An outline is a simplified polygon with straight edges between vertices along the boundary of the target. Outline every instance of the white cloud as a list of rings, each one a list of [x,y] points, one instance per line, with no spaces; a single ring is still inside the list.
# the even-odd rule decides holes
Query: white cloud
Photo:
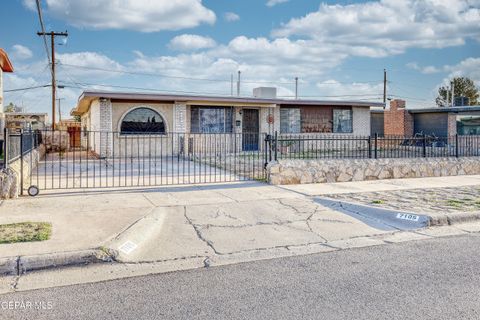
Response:
[[[127,71],[126,67],[114,60],[100,53],[87,51],[85,52],[81,52],[58,54],[56,55],[57,67],[57,81],[68,86],[81,86],[82,83],[102,83],[108,79],[108,80],[120,78],[125,75],[122,71]]]
[[[462,76],[469,77],[480,85],[480,58],[471,57],[462,61],[455,65],[444,65],[440,67],[431,66],[427,66],[423,67],[418,65],[418,63],[414,62],[408,63],[407,67],[420,72],[424,74],[443,73],[448,73],[448,75],[444,82],[447,83],[454,77],[458,77]]]
[[[290,1],[288,0],[268,0],[266,4],[268,7],[272,7],[278,4],[284,3]]]
[[[12,46],[12,50],[11,54],[14,59],[23,60],[31,58],[33,55],[32,51],[29,48],[19,44],[16,44]]]
[[[224,15],[224,19],[229,22],[232,22],[240,20],[240,16],[237,14],[233,12],[226,12]]]
[[[22,2],[24,6],[25,7],[30,10],[35,11],[36,9],[36,1],[34,0],[23,0]]]
[[[300,18],[294,18],[272,33],[276,37],[288,37],[292,36],[314,40],[320,45],[327,45],[348,46],[348,50],[352,55],[374,57],[380,57],[402,53],[409,48],[440,48],[463,45],[467,39],[480,39],[480,12],[478,0],[407,0],[403,1],[389,0],[382,1],[342,5],[335,5],[321,4],[318,10]]]
[[[457,77],[467,77],[471,79],[475,82],[477,86],[480,86],[480,58],[471,57],[466,59],[455,65],[448,65],[442,68],[450,73],[445,80],[444,78],[444,83],[448,83],[452,78]]]
[[[419,63],[413,62],[411,62],[406,64],[406,66],[411,69],[418,71],[424,74],[433,74],[437,73],[442,72],[442,69],[440,69],[434,66],[428,66],[422,67],[417,64]]]
[[[318,95],[325,97],[335,100],[366,100],[373,101],[382,99],[383,91],[383,83],[366,83],[362,82],[346,83],[342,83],[332,79],[316,83],[316,87],[318,88]]]
[[[171,49],[183,51],[203,49],[215,47],[217,43],[211,38],[198,35],[188,34],[184,34],[175,37],[169,42],[169,46]]]
[[[47,13],[56,18],[64,21],[76,27],[90,29],[125,29],[146,32],[155,32],[165,30],[176,30],[195,27],[204,23],[213,24],[216,19],[215,13],[203,5],[201,0],[157,0],[153,1],[147,0],[97,0],[93,1],[61,0],[46,0],[47,6]]]

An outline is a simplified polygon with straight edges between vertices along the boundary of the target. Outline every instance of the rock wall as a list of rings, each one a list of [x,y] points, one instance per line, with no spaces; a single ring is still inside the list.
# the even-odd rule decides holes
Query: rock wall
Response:
[[[11,169],[2,169],[0,172],[0,199],[9,199],[16,198],[18,195],[18,178],[15,172]]]
[[[20,184],[22,171],[22,163],[20,159],[18,159],[9,164],[8,169],[5,169],[0,172],[0,199],[7,199],[16,198],[20,194],[21,188]],[[45,153],[45,149],[44,145],[40,145],[39,147],[25,154],[23,158],[23,174],[24,188],[29,188],[29,178],[32,170],[35,169],[38,163]]]
[[[282,160],[270,163],[267,167],[267,175],[269,183],[276,185],[287,184],[298,184],[319,183],[340,182],[402,178],[429,177],[447,176],[480,174],[480,158],[476,157],[466,157],[464,158],[423,158],[401,159],[361,159],[349,160],[345,159],[339,160]]]

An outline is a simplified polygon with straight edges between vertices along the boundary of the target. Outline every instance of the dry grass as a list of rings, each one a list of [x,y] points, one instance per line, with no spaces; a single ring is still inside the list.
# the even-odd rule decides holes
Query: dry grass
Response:
[[[51,235],[51,231],[52,227],[50,223],[42,222],[22,222],[20,223],[6,224],[0,225],[0,244],[14,243],[21,242],[41,241],[49,239]]]

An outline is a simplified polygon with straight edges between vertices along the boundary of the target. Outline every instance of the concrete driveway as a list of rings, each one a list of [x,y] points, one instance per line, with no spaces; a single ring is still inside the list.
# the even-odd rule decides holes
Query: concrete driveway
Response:
[[[263,175],[261,165],[256,167],[254,174],[245,172],[245,166],[241,166],[238,159],[229,159],[223,158],[219,160],[212,158],[201,158],[194,161],[187,158],[169,156],[144,158],[128,158],[102,159],[93,156],[84,151],[67,152],[61,156],[49,153],[32,171],[32,175],[24,183],[25,188],[35,184],[41,191],[52,189],[96,188],[107,187],[137,187],[207,183],[242,181]]]

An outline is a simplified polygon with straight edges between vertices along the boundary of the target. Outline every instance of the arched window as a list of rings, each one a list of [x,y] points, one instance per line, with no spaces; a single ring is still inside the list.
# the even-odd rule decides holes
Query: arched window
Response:
[[[121,125],[121,134],[165,134],[165,124],[164,120],[161,115],[157,112],[149,108],[144,107],[140,107],[133,110],[127,113],[123,119]]]

